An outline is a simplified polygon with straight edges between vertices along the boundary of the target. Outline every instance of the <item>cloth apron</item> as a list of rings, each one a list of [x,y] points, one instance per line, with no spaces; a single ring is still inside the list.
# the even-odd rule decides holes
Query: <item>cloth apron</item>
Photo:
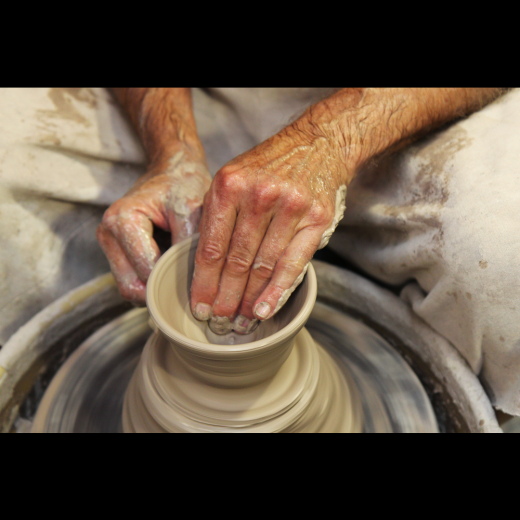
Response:
[[[348,188],[346,213],[328,246],[372,277],[401,288],[401,296],[419,316],[457,348],[484,383],[495,406],[510,414],[520,415],[520,320],[516,319],[520,308],[520,279],[516,262],[520,257],[518,209],[520,205],[520,91],[514,90],[470,117],[457,121],[386,159],[367,166]],[[146,158],[137,136],[112,96],[104,89],[2,89],[0,99],[0,345],[31,316],[69,290],[108,270],[108,264],[95,240],[95,229],[106,207],[123,195],[145,170]],[[297,118],[308,106],[329,95],[333,89],[193,89],[196,122],[212,174],[232,158],[264,140]]]

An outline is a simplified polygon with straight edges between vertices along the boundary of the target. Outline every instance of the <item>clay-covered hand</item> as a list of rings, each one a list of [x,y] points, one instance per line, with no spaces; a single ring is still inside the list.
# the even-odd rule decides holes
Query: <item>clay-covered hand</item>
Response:
[[[189,236],[197,231],[201,213],[203,198],[211,183],[205,159],[184,149],[178,152],[166,160],[157,161],[126,195],[112,204],[105,213],[102,221],[97,230],[97,238],[108,259],[118,287],[123,297],[136,303],[144,303],[146,283],[152,269],[160,255],[159,248],[153,237],[153,224],[164,230],[172,232],[172,245]]]
[[[217,173],[205,198],[200,239],[196,255],[194,276],[191,289],[191,306],[194,316],[200,320],[210,320],[210,327],[215,333],[224,334],[234,330],[245,335],[255,329],[259,320],[267,320],[277,313],[303,278],[309,262],[317,249],[324,247],[343,215],[346,191],[347,167],[339,155],[334,140],[303,131],[294,124],[228,163]]]

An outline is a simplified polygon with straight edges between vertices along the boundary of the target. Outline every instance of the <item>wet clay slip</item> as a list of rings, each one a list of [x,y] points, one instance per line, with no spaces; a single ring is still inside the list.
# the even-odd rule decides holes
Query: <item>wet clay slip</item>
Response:
[[[147,285],[147,303],[151,318],[157,329],[148,341],[127,390],[123,408],[123,428],[125,432],[360,432],[362,428],[361,404],[357,392],[331,355],[311,338],[304,326],[314,306],[317,293],[316,275],[311,263],[304,280],[278,314],[263,323],[250,335],[228,334],[221,337],[213,333],[205,322],[197,321],[191,314],[189,300],[194,258],[199,236],[195,235],[173,247],[163,255],[153,270]]]

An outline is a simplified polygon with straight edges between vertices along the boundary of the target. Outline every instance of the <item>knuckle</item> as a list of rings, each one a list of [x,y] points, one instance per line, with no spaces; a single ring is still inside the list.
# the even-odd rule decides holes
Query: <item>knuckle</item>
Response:
[[[280,263],[280,270],[292,276],[297,277],[302,271],[304,266],[300,262],[291,260],[286,260],[281,262]]]
[[[243,176],[241,170],[234,169],[228,166],[223,166],[217,173],[214,181],[216,188],[219,193],[228,194],[232,194],[240,192],[243,185]]]
[[[110,213],[108,209],[103,216],[101,224],[104,228],[110,231],[112,231],[116,225],[114,217],[115,216]]]
[[[240,274],[245,274],[250,271],[251,265],[251,261],[244,256],[236,254],[231,254],[227,256],[226,264],[226,268],[233,273]]]
[[[117,201],[109,207],[105,212],[102,219],[102,225],[107,229],[111,231],[117,228],[120,217],[122,213],[122,208],[120,203]]]
[[[272,278],[274,271],[275,267],[275,263],[267,263],[263,261],[256,261],[253,266],[254,272],[257,277],[263,280],[268,280]]]
[[[297,189],[291,189],[285,193],[284,199],[284,203],[285,207],[292,211],[300,211],[308,209],[310,205],[310,198],[309,194],[302,193]]]
[[[327,226],[332,222],[334,216],[333,213],[332,208],[322,205],[315,205],[312,209],[310,216],[313,222],[317,225],[322,226],[322,225]]]
[[[195,260],[196,264],[208,264],[222,261],[225,256],[225,252],[223,246],[217,242],[212,241],[208,241],[200,248],[197,251]]]
[[[278,199],[280,195],[280,190],[276,185],[268,184],[270,185],[260,184],[255,187],[254,194],[256,203],[260,206],[265,207],[269,207],[273,205]]]

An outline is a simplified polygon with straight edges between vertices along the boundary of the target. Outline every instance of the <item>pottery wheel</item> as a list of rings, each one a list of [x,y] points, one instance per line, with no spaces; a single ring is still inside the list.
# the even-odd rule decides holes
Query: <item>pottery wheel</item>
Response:
[[[122,432],[122,410],[125,393],[151,331],[148,325],[148,313],[146,309],[134,309],[116,319],[92,335],[74,352],[54,377],[41,402],[33,426],[34,432]],[[358,393],[361,400],[364,432],[438,432],[437,422],[426,393],[415,373],[394,349],[379,335],[367,326],[335,308],[317,302],[306,326],[312,337],[338,362],[345,377]]]

